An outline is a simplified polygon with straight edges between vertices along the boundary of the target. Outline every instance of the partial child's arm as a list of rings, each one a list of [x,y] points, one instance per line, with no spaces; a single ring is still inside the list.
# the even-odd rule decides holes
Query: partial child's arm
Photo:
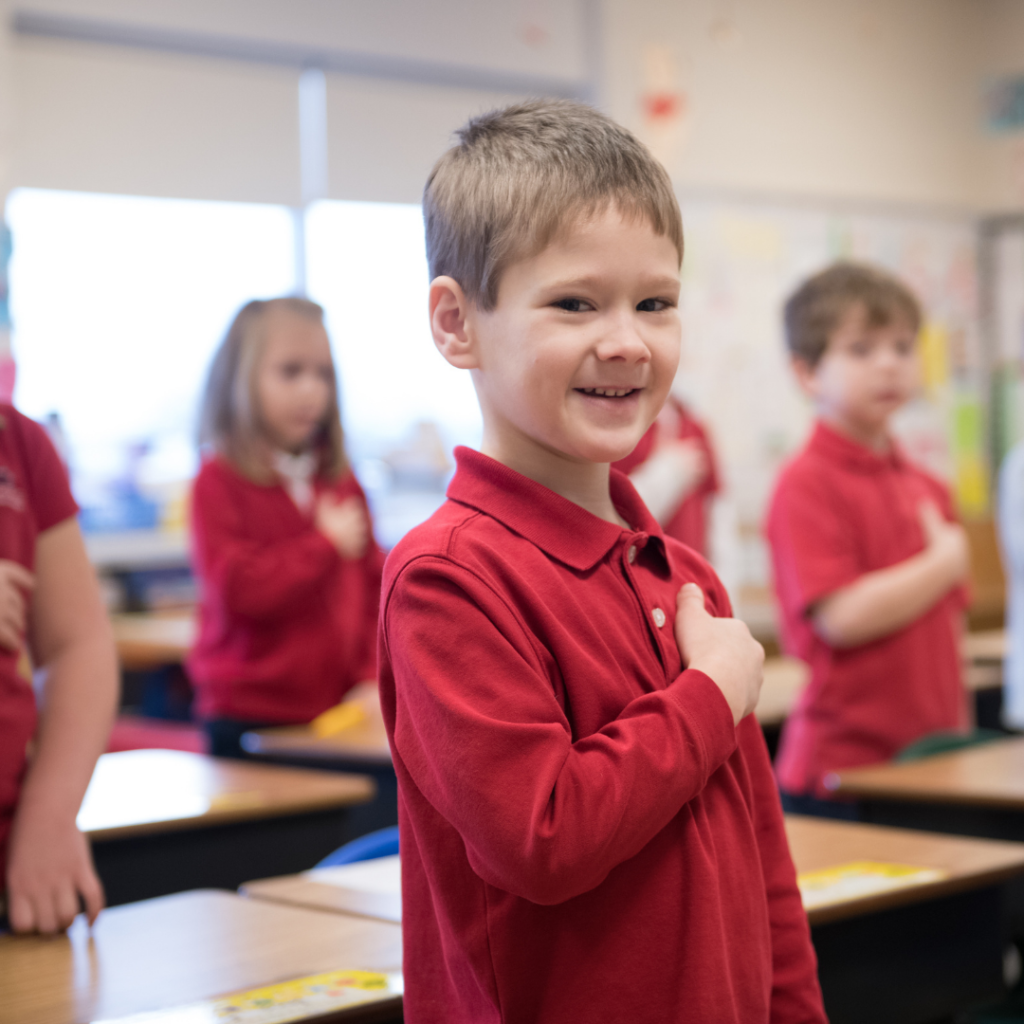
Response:
[[[682,502],[704,482],[709,470],[707,458],[697,439],[689,438],[662,445],[644,462],[630,474],[631,482],[656,520],[663,525],[671,518]]]
[[[819,601],[812,609],[811,616],[815,630],[827,643],[838,648],[858,646],[894,633],[921,616],[968,574],[969,558],[966,536],[960,525],[946,521],[934,504],[924,504],[919,511],[927,545],[923,551],[893,566],[864,574],[854,582]]]
[[[71,518],[39,534],[36,545],[35,588],[29,616],[28,637],[35,664],[43,675],[40,721],[34,753],[24,782],[10,837],[7,879],[10,922],[14,930],[51,933],[66,928],[78,912],[81,897],[91,922],[103,906],[103,891],[94,871],[87,839],[78,830],[75,819],[98,756],[105,746],[117,701],[118,683],[116,656],[110,626],[76,520]]]

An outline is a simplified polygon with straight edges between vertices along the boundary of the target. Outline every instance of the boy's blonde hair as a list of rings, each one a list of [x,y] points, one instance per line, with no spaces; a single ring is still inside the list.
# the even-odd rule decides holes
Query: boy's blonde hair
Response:
[[[460,142],[441,157],[428,178],[423,200],[427,254],[431,277],[450,276],[458,282],[469,299],[487,311],[495,307],[502,273],[510,263],[539,253],[558,232],[574,220],[598,214],[612,203],[626,216],[646,219],[657,234],[669,237],[682,259],[683,235],[679,208],[667,172],[631,133],[588,105],[564,100],[538,100],[516,104],[472,119],[456,133]]]
[[[806,280],[786,302],[783,315],[787,347],[793,356],[805,362],[813,369],[824,355],[833,333],[851,308],[859,306],[864,310],[867,326],[872,329],[889,325],[900,319],[904,319],[915,333],[919,330],[922,320],[921,308],[914,294],[894,276],[875,266],[842,260]]]
[[[256,373],[266,345],[269,322],[273,316],[284,313],[323,326],[323,308],[313,302],[299,297],[286,297],[267,300],[254,300],[242,307],[236,315],[215,355],[209,371],[201,407],[199,431],[200,445],[226,459],[241,473],[254,482],[267,483],[275,478],[267,462],[265,436],[261,422],[256,391]],[[340,418],[335,375],[330,403],[323,426],[315,441],[319,456],[319,475],[336,480],[348,467]]]

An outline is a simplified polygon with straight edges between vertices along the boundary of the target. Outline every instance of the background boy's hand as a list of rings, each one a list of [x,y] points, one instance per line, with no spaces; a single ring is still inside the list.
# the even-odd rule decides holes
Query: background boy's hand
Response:
[[[950,584],[967,578],[969,570],[969,548],[965,532],[960,525],[946,520],[938,508],[930,501],[921,504],[918,511],[928,550],[946,569]]]
[[[54,816],[19,808],[11,833],[7,879],[8,913],[11,926],[15,932],[39,932],[50,934],[65,930],[80,911],[82,901],[91,924],[104,906],[103,888],[94,870],[88,842],[73,822],[54,821]]]
[[[34,575],[21,565],[13,561],[0,559],[0,646],[9,651],[15,652],[21,649],[26,626],[28,597],[35,585]]]
[[[315,527],[328,538],[344,559],[358,559],[363,556],[369,543],[370,533],[368,518],[362,504],[358,498],[352,497],[339,501],[331,495],[325,494],[318,499],[315,512]]]
[[[735,725],[755,709],[763,679],[764,649],[751,635],[747,625],[738,619],[713,617],[706,611],[703,593],[696,584],[688,583],[678,592],[675,625],[676,639],[685,667],[700,670],[710,677],[720,689],[732,710]]]

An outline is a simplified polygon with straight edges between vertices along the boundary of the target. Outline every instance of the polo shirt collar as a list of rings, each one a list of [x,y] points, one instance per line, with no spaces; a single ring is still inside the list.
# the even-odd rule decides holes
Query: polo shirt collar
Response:
[[[868,472],[879,472],[888,469],[898,469],[905,466],[905,459],[895,440],[891,439],[889,450],[885,453],[879,453],[852,439],[818,419],[808,445],[809,449],[841,463],[852,469]]]
[[[478,451],[460,446],[455,449],[457,470],[447,489],[449,499],[474,508],[494,518],[556,559],[577,570],[589,570],[605,557],[623,536],[623,529],[596,516],[546,487]],[[647,534],[667,559],[662,531],[625,475],[613,470],[610,485],[613,504],[635,533]]]

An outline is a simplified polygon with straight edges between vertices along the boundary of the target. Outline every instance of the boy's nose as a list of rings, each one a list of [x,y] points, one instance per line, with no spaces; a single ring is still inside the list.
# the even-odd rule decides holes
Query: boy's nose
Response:
[[[650,351],[640,332],[633,316],[626,314],[611,315],[604,325],[602,336],[597,348],[599,358],[609,360],[619,359],[627,361],[644,361],[650,358]]]

